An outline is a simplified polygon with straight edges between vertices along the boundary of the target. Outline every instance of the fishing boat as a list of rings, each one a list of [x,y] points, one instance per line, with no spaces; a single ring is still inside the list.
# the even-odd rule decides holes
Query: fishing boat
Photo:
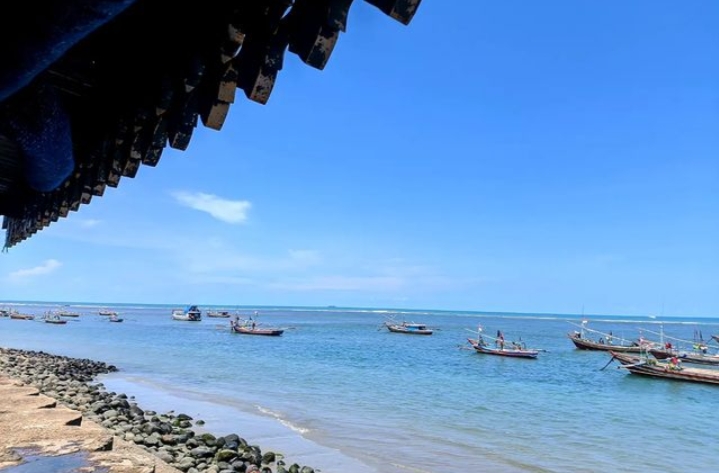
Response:
[[[171,316],[173,320],[186,321],[201,321],[201,311],[196,305],[192,305],[184,309],[174,309]]]
[[[34,320],[35,316],[31,314],[25,314],[14,310],[10,312],[9,316],[11,319],[20,320]]]
[[[719,366],[719,354],[710,354],[700,351],[684,351],[669,347],[665,347],[663,348],[650,348],[649,353],[658,360],[667,360],[676,357],[683,362],[693,364],[702,365]]]
[[[391,332],[396,333],[419,335],[433,335],[434,330],[423,323],[419,323],[403,321],[401,322],[397,321],[394,316],[388,316],[378,330],[385,328]]]
[[[385,322],[385,325],[389,331],[395,333],[399,333],[421,335],[432,335],[434,330],[430,328],[426,325],[421,323],[408,322],[397,323]]]
[[[120,317],[116,314],[114,315],[109,316],[108,321],[116,323],[123,322],[123,318]]]
[[[467,340],[470,345],[477,353],[498,356],[514,358],[537,359],[540,349],[527,348],[525,343],[521,339],[518,341],[506,342],[502,331],[498,329],[496,337],[492,337],[482,333],[483,331],[482,327],[478,327],[477,334],[477,338],[468,338]],[[492,342],[487,342],[488,338]]]
[[[266,336],[280,336],[284,333],[285,329],[276,327],[269,327],[263,326],[251,317],[248,319],[241,319],[237,316],[234,320],[230,321],[231,332],[240,334]]]
[[[512,347],[494,348],[481,339],[477,339],[467,338],[468,342],[474,349],[477,353],[492,355],[517,358],[537,359],[539,352],[539,350],[520,347]]]
[[[80,317],[80,313],[76,311],[71,310],[67,308],[64,308],[57,311],[57,315],[61,317],[68,317],[75,318]]]
[[[231,315],[229,311],[225,310],[209,310],[206,312],[206,316],[212,318],[229,318]]]
[[[583,321],[581,325],[577,325],[580,329],[566,334],[574,344],[577,349],[584,350],[609,351],[633,353],[637,353],[648,348],[653,345],[651,341],[645,340],[642,335],[637,341],[630,341],[613,335],[611,331],[607,333],[588,328],[586,327],[587,321]],[[599,335],[598,339],[594,338],[590,338],[588,334]]]
[[[719,343],[719,334],[714,334],[716,335],[711,335],[711,338],[715,341]]]
[[[676,357],[667,361],[661,361],[649,356],[644,353],[636,354],[610,351],[613,360],[621,362],[619,368],[627,369],[632,374],[674,380],[719,385],[719,370],[711,368],[685,367]]]
[[[62,324],[66,324],[67,320],[60,317],[59,313],[55,312],[46,312],[43,318],[44,323],[56,324],[60,325]]]
[[[98,315],[103,316],[115,316],[119,315],[116,311],[109,309],[105,308],[98,310]]]
[[[665,335],[662,325],[661,331],[657,333],[646,330],[651,333],[654,333],[660,337],[660,341],[659,346],[649,348],[649,353],[658,360],[667,360],[676,357],[683,362],[693,364],[719,366],[719,353],[710,354],[708,345],[704,341],[700,331],[695,331],[694,340],[687,340],[675,337]]]

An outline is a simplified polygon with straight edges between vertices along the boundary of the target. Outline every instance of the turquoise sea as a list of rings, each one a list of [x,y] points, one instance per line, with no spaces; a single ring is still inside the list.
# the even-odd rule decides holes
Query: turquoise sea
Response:
[[[116,365],[120,371],[100,379],[109,390],[135,396],[140,406],[164,412],[183,412],[206,422],[203,428],[219,435],[236,433],[265,450],[283,452],[288,462],[312,466],[325,473],[481,472],[486,473],[542,472],[673,472],[712,471],[717,465],[715,434],[719,413],[719,387],[641,378],[618,368],[606,352],[577,351],[567,336],[584,317],[594,329],[613,332],[614,336],[656,338],[651,334],[661,331],[669,336],[691,340],[699,331],[705,339],[719,332],[718,318],[648,317],[383,310],[334,308],[222,307],[247,316],[258,310],[260,323],[289,328],[281,337],[256,337],[229,333],[229,320],[204,317],[201,322],[171,321],[172,306],[119,304],[71,304],[82,316],[63,325],[0,318],[0,346],[44,351],[55,354],[99,360]],[[466,341],[480,324],[490,336],[501,330],[507,340],[521,339],[530,347],[543,349],[537,360],[505,359],[471,352]],[[432,336],[395,335],[380,327],[387,314],[438,328]],[[12,304],[13,308],[39,315],[59,305],[44,303]],[[103,306],[118,310],[124,323],[110,323],[96,312]]]

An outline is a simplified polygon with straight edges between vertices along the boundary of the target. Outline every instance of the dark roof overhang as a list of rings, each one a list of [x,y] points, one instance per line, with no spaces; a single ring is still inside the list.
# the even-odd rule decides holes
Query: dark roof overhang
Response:
[[[310,66],[321,70],[326,65],[341,32],[345,31],[351,0],[196,0],[172,1],[150,0],[77,0],[64,2],[26,2],[4,11],[0,24],[4,64],[0,77],[0,213],[6,233],[5,248],[10,248],[105,192],[106,187],[116,187],[122,177],[134,177],[141,165],[156,166],[165,146],[185,150],[198,123],[219,131],[239,88],[249,100],[266,104],[288,50]],[[409,23],[422,0],[364,0],[403,24]]]

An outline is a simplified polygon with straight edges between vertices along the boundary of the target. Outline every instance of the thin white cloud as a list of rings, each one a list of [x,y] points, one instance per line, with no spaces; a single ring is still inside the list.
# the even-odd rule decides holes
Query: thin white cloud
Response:
[[[10,273],[7,278],[15,281],[26,280],[35,277],[50,274],[59,268],[62,264],[58,260],[52,259],[47,260],[41,265],[31,268],[18,270]]]
[[[91,228],[96,226],[100,224],[101,222],[100,220],[94,219],[86,219],[84,220],[79,220],[77,221],[78,225],[84,228]]]
[[[171,193],[178,203],[193,209],[205,212],[217,219],[228,223],[237,224],[243,223],[247,220],[248,212],[251,207],[251,202],[240,200],[236,201],[224,199],[215,195],[198,192],[180,192]]]
[[[321,276],[306,280],[294,282],[280,282],[268,285],[275,289],[302,291],[329,290],[352,291],[395,291],[406,286],[406,281],[400,277],[382,276],[357,277],[353,276]]]

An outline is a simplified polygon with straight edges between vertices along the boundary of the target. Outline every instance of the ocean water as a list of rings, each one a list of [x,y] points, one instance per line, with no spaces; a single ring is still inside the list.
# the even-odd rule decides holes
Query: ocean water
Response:
[[[98,305],[72,304],[82,315],[64,325],[0,318],[0,346],[40,350],[61,355],[95,359],[116,365],[120,371],[101,378],[108,390],[134,395],[141,406],[159,411],[184,412],[207,423],[201,428],[219,435],[236,433],[263,449],[284,453],[287,462],[309,465],[324,473],[415,473],[473,471],[487,473],[548,472],[661,471],[665,473],[713,470],[716,466],[715,428],[719,415],[719,387],[642,378],[620,369],[607,353],[576,350],[567,336],[584,317],[589,327],[627,338],[653,338],[660,331],[669,336],[691,340],[698,332],[706,339],[719,332],[719,318],[589,316],[540,314],[502,314],[438,311],[384,311],[367,309],[252,307],[228,308],[246,316],[258,310],[260,323],[288,328],[281,337],[256,337],[230,333],[228,319],[205,318],[200,322],[172,321],[171,306],[109,305],[125,319],[120,325],[97,315]],[[481,355],[469,349],[466,339],[475,335],[479,324],[489,336],[501,330],[507,340],[522,340],[527,346],[543,350],[537,360],[511,359]],[[388,312],[408,321],[421,322],[437,329],[431,337],[390,333],[381,326]],[[57,306],[31,303],[18,308],[37,315]],[[716,352],[717,343],[710,342],[710,352]]]

